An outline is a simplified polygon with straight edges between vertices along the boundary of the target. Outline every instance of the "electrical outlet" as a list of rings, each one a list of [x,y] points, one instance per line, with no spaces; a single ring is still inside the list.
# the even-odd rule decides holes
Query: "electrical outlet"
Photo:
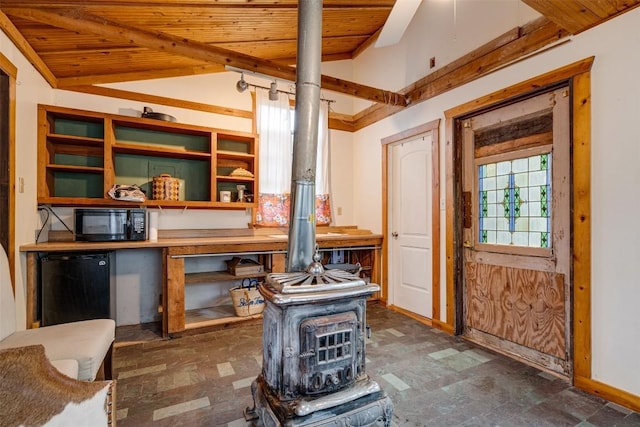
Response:
[[[342,215],[342,207],[337,207],[337,215]]]

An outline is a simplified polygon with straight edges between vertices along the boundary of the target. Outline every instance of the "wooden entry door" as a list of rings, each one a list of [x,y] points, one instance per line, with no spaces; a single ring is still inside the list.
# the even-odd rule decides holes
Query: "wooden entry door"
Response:
[[[468,338],[505,353],[567,376],[572,375],[571,350],[571,266],[570,121],[570,100],[568,88],[560,88],[468,118],[462,122],[463,144],[463,195],[465,208],[463,218],[463,287],[464,333]]]

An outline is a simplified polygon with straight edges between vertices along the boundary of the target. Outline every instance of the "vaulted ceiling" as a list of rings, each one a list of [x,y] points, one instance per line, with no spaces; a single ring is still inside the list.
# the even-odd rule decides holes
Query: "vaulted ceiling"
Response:
[[[297,23],[297,0],[168,0],[161,2],[140,0],[1,0],[0,5],[0,26],[53,87],[66,87],[208,73],[222,71],[227,64],[290,80],[295,74]],[[322,61],[354,58],[375,40],[389,15],[396,0],[323,0]],[[640,0],[522,0],[568,34],[578,33],[640,5]],[[322,87],[380,102],[390,95],[372,88],[323,76]]]

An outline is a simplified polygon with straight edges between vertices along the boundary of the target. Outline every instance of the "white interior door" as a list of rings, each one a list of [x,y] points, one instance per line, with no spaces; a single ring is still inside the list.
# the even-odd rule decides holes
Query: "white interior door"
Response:
[[[432,161],[431,156],[432,134],[429,133],[391,146],[390,214],[391,218],[389,231],[391,256],[390,275],[390,297],[392,305],[431,319],[433,310],[432,303],[432,234],[431,219],[432,181]]]

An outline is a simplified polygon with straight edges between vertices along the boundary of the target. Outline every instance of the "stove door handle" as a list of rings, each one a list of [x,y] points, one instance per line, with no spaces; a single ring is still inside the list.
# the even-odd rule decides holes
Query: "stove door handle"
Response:
[[[315,351],[312,349],[309,350],[305,352],[301,353],[300,353],[298,357],[301,359],[303,358],[307,358],[315,355]]]

